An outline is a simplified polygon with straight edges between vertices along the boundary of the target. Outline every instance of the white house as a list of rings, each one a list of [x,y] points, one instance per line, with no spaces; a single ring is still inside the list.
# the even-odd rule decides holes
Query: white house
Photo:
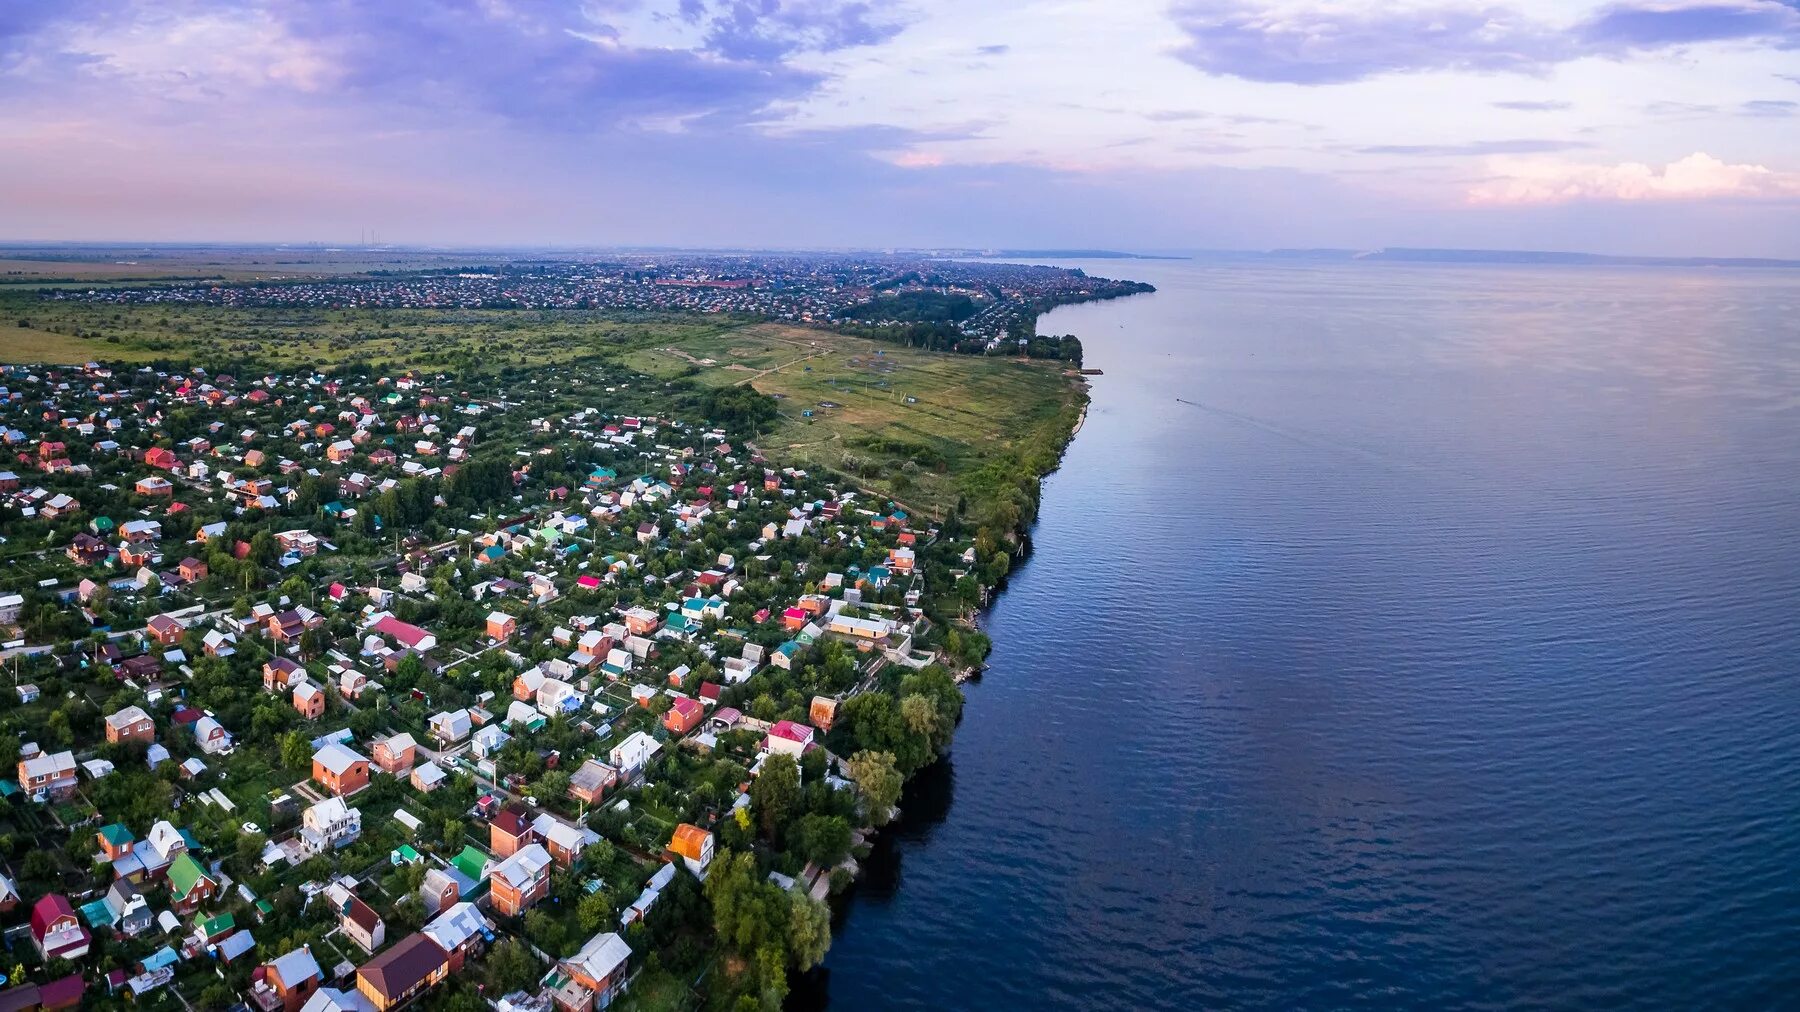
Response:
[[[660,749],[660,744],[646,733],[640,731],[633,733],[613,748],[609,754],[610,764],[620,771],[622,775],[628,776],[640,770]]]
[[[471,724],[469,713],[465,708],[436,714],[428,719],[430,733],[441,743],[450,744],[460,741],[469,735]]]
[[[484,727],[472,737],[470,752],[478,758],[488,758],[497,754],[511,737],[496,724]]]
[[[348,845],[358,838],[362,827],[360,810],[349,807],[342,798],[332,797],[311,806],[303,815],[300,838],[309,855],[321,853],[328,849],[337,849]]]
[[[202,751],[208,754],[217,754],[228,753],[233,747],[233,737],[212,716],[203,716],[193,724],[196,739]]]

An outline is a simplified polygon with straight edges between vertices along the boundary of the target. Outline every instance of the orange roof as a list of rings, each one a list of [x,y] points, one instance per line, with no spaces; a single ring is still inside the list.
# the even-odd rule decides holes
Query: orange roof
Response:
[[[677,826],[669,846],[670,850],[677,854],[697,861],[701,860],[704,843],[711,837],[709,832],[695,825],[684,823]]]

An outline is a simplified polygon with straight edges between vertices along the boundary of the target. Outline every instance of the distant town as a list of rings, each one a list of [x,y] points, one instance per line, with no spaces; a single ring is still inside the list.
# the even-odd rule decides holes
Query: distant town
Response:
[[[378,276],[207,283],[180,282],[95,288],[61,287],[45,289],[44,298],[123,304],[174,304],[321,309],[573,309],[749,315],[793,323],[942,324],[964,337],[997,346],[1002,339],[1025,339],[1038,314],[1058,304],[1134,294],[1151,290],[1141,283],[1091,277],[1082,271],[1056,267],[909,257],[758,254],[735,256],[714,254],[642,254],[591,261],[523,260],[427,269],[383,271]]]

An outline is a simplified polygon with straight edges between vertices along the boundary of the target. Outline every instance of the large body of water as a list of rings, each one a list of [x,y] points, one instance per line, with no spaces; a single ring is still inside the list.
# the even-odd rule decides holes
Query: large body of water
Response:
[[[885,839],[841,924],[825,969],[800,990],[838,1009],[1793,1007],[1800,1002],[1800,275],[1787,272],[1091,261],[1089,272],[1153,281],[1157,294],[1056,310],[1040,329],[1080,334],[1098,378],[1089,420],[1047,486],[1032,553],[989,618],[996,647],[949,757],[909,790],[906,823]]]

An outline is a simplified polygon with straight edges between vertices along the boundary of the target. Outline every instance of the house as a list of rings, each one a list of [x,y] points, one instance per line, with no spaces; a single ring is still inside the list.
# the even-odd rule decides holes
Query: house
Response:
[[[386,952],[366,963],[356,973],[356,990],[373,1005],[376,1012],[381,1012],[407,1001],[443,980],[449,972],[447,955],[440,945],[422,933],[414,933],[401,940]]]
[[[135,481],[134,490],[139,495],[154,497],[172,497],[174,486],[168,480],[159,476],[149,476]]]
[[[548,717],[574,712],[581,707],[581,692],[566,681],[554,678],[546,678],[540,686],[535,704],[538,711]]]
[[[375,743],[371,752],[375,765],[385,772],[397,775],[413,767],[416,754],[416,742],[410,733],[402,733]]]
[[[479,957],[485,950],[486,944],[493,932],[493,926],[473,903],[453,901],[440,907],[440,912],[420,930],[446,951],[451,974],[460,971],[467,959]]]
[[[682,823],[677,826],[668,848],[671,852],[681,857],[691,872],[697,876],[701,876],[714,855],[714,841],[711,833],[692,824]]]
[[[319,990],[323,980],[323,974],[309,947],[303,945],[258,968],[252,976],[252,1001],[266,1012],[299,1012]]]
[[[504,746],[512,738],[498,724],[487,726],[476,732],[471,739],[470,754],[479,759],[491,758],[497,755]]]
[[[312,778],[332,793],[340,797],[349,796],[367,787],[369,783],[369,760],[341,743],[332,741],[314,753]]]
[[[146,838],[134,844],[130,851],[114,859],[112,865],[115,877],[139,884],[161,878],[175,858],[187,850],[187,841],[172,824],[165,820],[156,823]]]
[[[491,902],[495,910],[506,916],[520,916],[547,895],[553,861],[548,851],[541,845],[533,843],[523,847],[496,866],[490,871]]]
[[[209,875],[191,855],[184,850],[175,856],[168,867],[167,875],[171,905],[176,912],[184,915],[192,912],[218,892],[219,883]]]
[[[104,826],[96,833],[102,859],[110,863],[133,852],[135,845],[135,838],[128,827],[120,823],[113,823]]]
[[[76,764],[72,751],[62,751],[55,753],[39,753],[27,759],[20,760],[17,766],[18,783],[26,794],[35,798],[41,794],[48,797],[63,797],[72,792],[76,786]]]
[[[573,865],[590,842],[598,839],[597,835],[583,828],[564,823],[547,813],[541,813],[531,822],[535,837],[542,841],[555,863],[566,868]]]
[[[348,846],[358,838],[362,827],[360,810],[349,807],[341,797],[330,797],[311,806],[303,813],[300,837],[307,853],[314,855]]]
[[[610,751],[609,758],[611,765],[619,771],[622,777],[628,777],[638,772],[660,748],[660,743],[643,732],[634,732]]]
[[[82,1004],[87,984],[81,973],[74,973],[41,985],[22,980],[0,994],[0,1009],[4,1012],[32,1012],[37,1009],[46,1012],[58,1012],[65,1009],[76,1009]],[[133,987],[133,995],[141,993]]]
[[[699,725],[704,716],[704,706],[698,700],[686,697],[675,697],[669,710],[665,712],[662,721],[664,727],[676,736],[686,735]]]
[[[201,717],[193,724],[196,741],[203,752],[214,755],[229,753],[233,747],[233,737],[210,714]]]
[[[167,614],[159,614],[149,619],[146,625],[146,635],[160,645],[171,646],[179,644],[185,632],[185,626],[179,619]]]
[[[432,868],[427,872],[419,892],[421,901],[427,913],[434,915],[449,908],[459,900],[462,890],[456,875],[450,871],[442,868]]]
[[[103,901],[113,919],[113,931],[126,937],[134,937],[148,930],[154,923],[154,914],[145,898],[127,879],[117,879],[104,895]]]
[[[295,709],[305,720],[316,720],[323,716],[325,709],[325,694],[319,687],[303,680],[293,691],[292,702]]]
[[[515,678],[512,686],[512,690],[515,700],[526,702],[533,701],[548,676],[544,672],[540,666],[534,666],[519,673]]]
[[[403,622],[391,615],[384,615],[370,627],[377,634],[394,641],[406,648],[422,653],[435,649],[437,643],[435,635],[418,626]]]
[[[596,1009],[605,1009],[625,988],[631,949],[618,933],[608,932],[593,937],[573,956],[560,962],[557,967],[567,982],[555,992],[556,1006],[569,1012],[591,1012]]]
[[[195,583],[206,579],[209,574],[209,570],[207,564],[197,559],[190,557],[182,560],[178,565],[178,572],[184,582],[189,583]]]
[[[784,754],[799,758],[813,742],[814,728],[789,720],[781,720],[771,726],[763,742],[763,749],[768,752]]]
[[[533,829],[526,808],[516,805],[505,808],[490,820],[490,849],[496,857],[508,858],[533,840]]]
[[[273,692],[287,692],[299,684],[306,676],[306,670],[296,662],[282,656],[272,656],[263,666],[262,671],[265,690]]]
[[[824,696],[814,696],[809,707],[809,721],[821,731],[829,732],[834,722],[838,710],[839,700]]]
[[[428,730],[439,743],[446,746],[459,742],[468,736],[471,728],[470,714],[467,708],[444,712],[431,716],[428,720]]]
[[[151,717],[140,706],[132,705],[124,708],[106,717],[105,722],[106,728],[105,732],[106,742],[113,743],[128,741],[138,741],[149,742],[155,739],[155,725]]]
[[[107,543],[85,532],[75,534],[65,551],[65,555],[73,562],[79,565],[88,566],[96,565],[105,560],[110,553]]]
[[[202,642],[202,650],[207,656],[228,657],[235,654],[236,637],[230,632],[218,629],[211,629],[204,636]]]
[[[505,641],[511,638],[516,630],[517,623],[514,617],[503,612],[495,611],[488,614],[486,621],[486,635],[491,639],[499,641]]]
[[[87,954],[92,937],[79,921],[69,900],[61,894],[52,893],[42,897],[33,905],[30,926],[33,940],[44,959],[77,959]]]
[[[607,791],[617,784],[619,775],[616,769],[596,759],[589,759],[571,776],[569,791],[571,797],[587,805],[597,804]]]
[[[657,613],[647,608],[639,606],[631,608],[624,613],[625,624],[628,635],[647,636],[657,629],[660,623],[660,619]]]
[[[334,888],[339,893],[332,899],[337,906],[342,933],[366,952],[373,953],[385,944],[385,924],[381,917],[361,899],[345,889],[335,886],[327,890],[328,897]]]
[[[422,793],[430,793],[442,785],[448,778],[446,773],[434,762],[428,761],[412,768],[409,781],[413,787]]]

